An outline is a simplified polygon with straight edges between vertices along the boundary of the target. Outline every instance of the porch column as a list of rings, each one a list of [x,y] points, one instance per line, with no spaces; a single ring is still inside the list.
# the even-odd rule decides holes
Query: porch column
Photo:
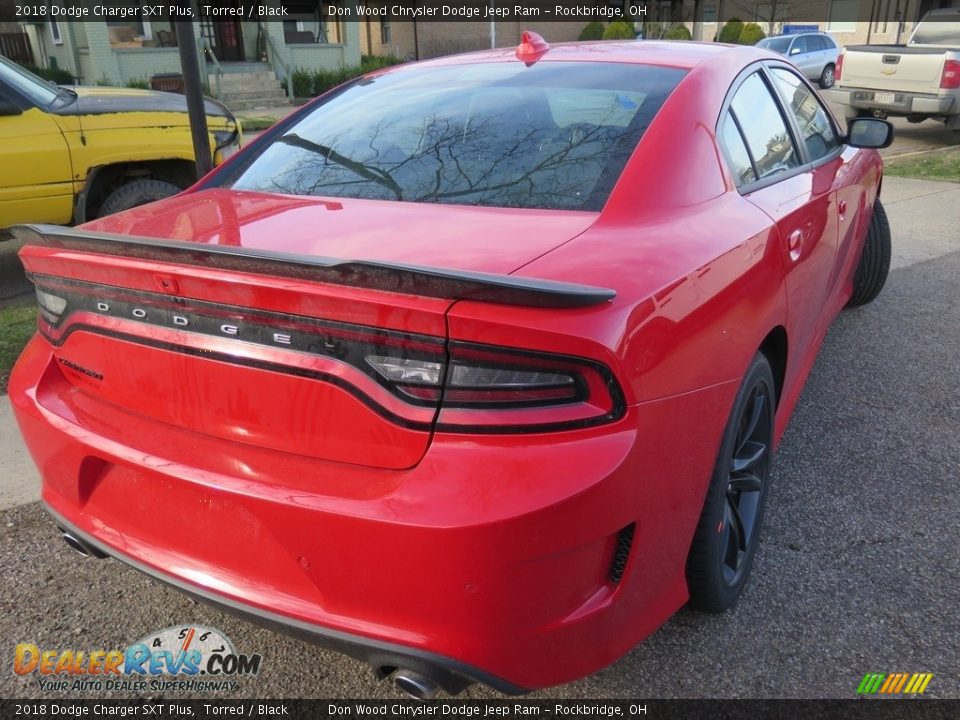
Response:
[[[123,81],[120,71],[117,54],[113,51],[107,26],[104,21],[85,23],[90,62],[93,70],[93,77],[84,77],[85,84],[92,85],[105,80],[114,85],[122,85]]]

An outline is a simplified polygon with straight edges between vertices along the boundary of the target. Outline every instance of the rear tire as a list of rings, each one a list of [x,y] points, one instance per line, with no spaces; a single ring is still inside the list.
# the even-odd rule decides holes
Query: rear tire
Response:
[[[129,182],[111,192],[100,206],[98,217],[105,216],[168,197],[180,192],[181,188],[169,182],[155,179],[142,179]]]
[[[736,397],[723,437],[719,454],[687,561],[686,573],[692,608],[709,612],[723,612],[734,605],[746,583],[756,551],[772,465],[775,401],[775,386],[770,363],[764,354],[758,353],[753,359]]]
[[[856,307],[872,302],[883,288],[888,275],[892,252],[891,232],[885,211],[879,199],[876,199],[862,254],[855,272],[853,282],[853,293],[847,304],[848,307]]]
[[[834,64],[829,64],[823,69],[818,82],[821,89],[829,89],[833,87],[835,82],[834,71]]]

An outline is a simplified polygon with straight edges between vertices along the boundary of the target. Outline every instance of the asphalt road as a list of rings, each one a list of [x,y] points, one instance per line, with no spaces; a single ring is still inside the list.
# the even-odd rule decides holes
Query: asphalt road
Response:
[[[951,130],[947,129],[943,123],[929,119],[919,123],[910,123],[905,118],[897,117],[892,117],[887,119],[895,126],[895,137],[892,145],[880,151],[881,155],[885,157],[890,157],[902,154],[935,150],[940,148],[960,145],[960,135]],[[843,128],[844,111],[843,106],[829,100],[827,91],[824,96]]]
[[[933,672],[926,696],[960,698],[960,493],[956,492],[960,468],[960,248],[960,186],[889,178],[883,190],[895,237],[894,267],[884,292],[873,305],[840,314],[830,333],[779,451],[761,546],[749,587],[735,610],[715,617],[684,610],[619,662],[589,678],[542,693],[545,697],[831,697],[852,698],[864,672]],[[83,560],[67,549],[37,503],[0,511],[0,635],[6,644],[0,671],[0,697],[68,697],[40,693],[34,678],[16,677],[11,670],[14,643],[30,642],[46,648],[121,648],[152,631],[183,623],[207,624],[225,631],[240,652],[264,654],[262,673],[223,697],[401,697],[390,684],[376,682],[365,665],[248,624],[196,603],[115,561]],[[17,483],[6,467],[0,464],[0,484]],[[471,689],[470,697],[496,696],[487,690]]]

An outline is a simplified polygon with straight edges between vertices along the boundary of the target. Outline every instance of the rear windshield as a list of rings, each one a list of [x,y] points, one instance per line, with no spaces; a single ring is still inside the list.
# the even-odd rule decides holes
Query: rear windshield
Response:
[[[613,63],[538,63],[528,68],[518,61],[403,70],[372,79],[362,79],[336,94],[241,163],[220,183],[239,189],[288,194],[522,208],[600,210],[647,126],[685,73],[680,69]]]
[[[785,55],[793,38],[791,37],[776,37],[774,38],[768,38],[761,40],[758,44],[758,46]]]
[[[911,44],[919,44],[940,45],[960,48],[960,15],[956,15],[957,19],[952,21],[942,20],[926,20],[917,27],[911,40]]]

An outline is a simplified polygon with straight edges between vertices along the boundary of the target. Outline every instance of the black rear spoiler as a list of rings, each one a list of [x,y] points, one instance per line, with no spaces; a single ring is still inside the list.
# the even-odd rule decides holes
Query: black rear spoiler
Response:
[[[292,254],[230,246],[90,232],[54,225],[20,225],[9,228],[15,237],[32,245],[108,254],[146,260],[165,261],[211,268],[233,270],[432,297],[473,300],[513,305],[564,308],[591,306],[612,300],[616,294],[613,290],[578,284],[494,274],[364,260],[351,260]]]

